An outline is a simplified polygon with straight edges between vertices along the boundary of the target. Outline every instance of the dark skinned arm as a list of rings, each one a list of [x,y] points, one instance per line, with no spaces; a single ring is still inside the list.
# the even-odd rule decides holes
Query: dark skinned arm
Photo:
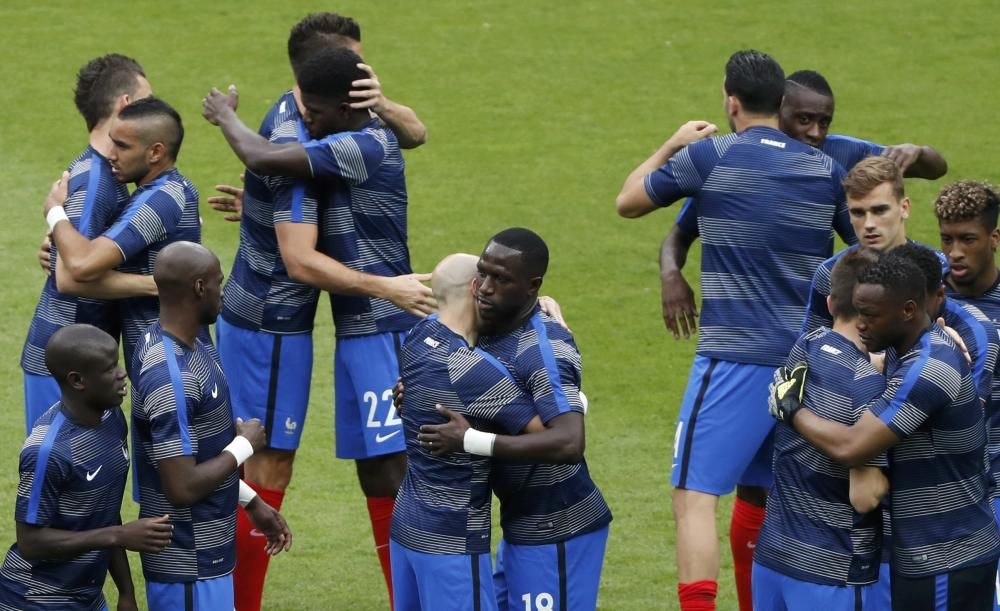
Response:
[[[117,547],[112,550],[109,567],[109,573],[117,588],[119,601],[117,607],[118,611],[125,609],[130,609],[137,608],[134,586],[132,579],[129,562],[124,547]]]
[[[848,426],[821,418],[806,408],[796,411],[792,421],[794,429],[808,441],[835,461],[850,467],[863,466],[873,458],[897,443],[900,439],[890,428],[869,410],[865,410],[859,420],[853,426]]]
[[[218,456],[198,464],[193,456],[180,456],[164,459],[158,462],[160,478],[167,500],[176,507],[190,507],[206,497],[237,469],[236,458],[228,452],[222,452]]]
[[[87,551],[112,547],[122,547],[136,551],[151,552],[155,553],[161,551],[170,541],[172,529],[167,516],[155,518],[143,518],[124,525],[117,525],[82,531],[73,531],[33,525],[20,522],[16,522],[16,534],[18,547],[23,557],[31,561],[42,560],[59,561],[71,559]]]
[[[676,223],[661,244],[660,255],[661,299],[663,318],[667,329],[672,332],[675,339],[680,339],[681,333],[686,340],[697,328],[697,310],[693,291],[682,273],[690,249],[696,238],[683,230]]]
[[[934,180],[943,176],[947,173],[948,165],[943,156],[931,146],[910,144],[887,146],[883,154],[897,162],[904,172],[904,177],[911,178],[919,178]]]

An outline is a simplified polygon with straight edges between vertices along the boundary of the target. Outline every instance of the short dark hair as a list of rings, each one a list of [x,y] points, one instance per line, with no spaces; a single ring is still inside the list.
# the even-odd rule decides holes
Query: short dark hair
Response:
[[[939,221],[945,223],[978,220],[989,230],[996,229],[1000,212],[1000,199],[995,188],[987,182],[968,180],[961,180],[942,188],[935,200],[934,207],[935,213]]]
[[[536,233],[526,228],[515,227],[506,229],[491,237],[490,242],[512,249],[521,253],[521,257],[525,264],[525,268],[531,277],[543,277],[547,270],[549,255],[547,246],[543,239]]]
[[[943,282],[941,261],[936,253],[927,247],[912,242],[908,242],[893,249],[888,253],[887,257],[897,257],[909,260],[919,268],[925,277],[925,286],[927,294],[935,293],[941,287]]]
[[[848,320],[857,317],[857,311],[853,304],[853,292],[863,271],[878,262],[881,257],[880,251],[871,248],[857,247],[848,250],[840,256],[831,271],[830,283],[831,313],[835,319]]]
[[[131,103],[122,109],[118,116],[119,120],[126,121],[140,121],[150,119],[158,119],[164,122],[165,129],[159,133],[155,134],[156,138],[162,139],[170,158],[176,160],[178,156],[184,136],[183,124],[180,116],[174,108],[161,99],[151,96]]]
[[[796,86],[800,86],[825,96],[833,98],[834,94],[827,80],[818,72],[811,70],[799,70],[786,77],[786,93],[790,93]]]
[[[303,93],[334,99],[346,98],[352,88],[352,82],[368,76],[356,65],[362,61],[357,54],[347,48],[324,48],[317,51],[306,58],[296,73],[296,81]]]
[[[359,24],[352,18],[329,12],[321,12],[307,15],[291,29],[287,44],[289,60],[295,73],[308,57],[318,50],[326,48],[333,48],[346,46],[348,41],[361,42],[361,32]]]
[[[887,291],[903,301],[913,300],[919,308],[923,308],[927,297],[926,284],[926,277],[919,267],[907,258],[887,256],[882,257],[880,261],[864,270],[858,280],[858,284],[868,284],[881,286]]]
[[[101,121],[110,117],[113,112],[116,100],[123,94],[134,96],[138,89],[138,77],[146,75],[137,60],[118,54],[108,54],[89,61],[80,68],[74,91],[74,102],[78,110],[85,120],[88,131],[94,129]]]
[[[785,78],[783,70],[776,60],[767,54],[756,50],[745,50],[734,53],[726,63],[724,88],[727,94],[738,98],[746,111],[756,114],[775,115],[779,112],[785,86]]]

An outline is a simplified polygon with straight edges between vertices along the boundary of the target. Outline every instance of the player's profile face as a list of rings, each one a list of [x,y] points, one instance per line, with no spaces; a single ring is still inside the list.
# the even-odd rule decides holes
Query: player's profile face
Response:
[[[215,322],[222,307],[222,286],[224,278],[220,263],[216,260],[211,270],[207,273],[204,285],[204,293],[202,297],[201,323],[207,325]]]
[[[337,103],[327,98],[302,92],[301,97],[303,108],[303,121],[311,137],[318,139],[343,130]]]
[[[853,294],[853,304],[858,313],[855,324],[861,340],[869,352],[880,352],[893,344],[897,336],[897,327],[901,317],[895,306],[897,300],[892,299],[883,286],[871,284],[858,284],[855,288]]]
[[[492,242],[487,245],[477,264],[477,275],[474,282],[474,293],[480,319],[487,325],[503,323],[515,317],[525,306],[532,296],[530,292],[530,282],[523,277],[520,261],[521,253],[502,245]]]
[[[984,274],[992,273],[995,266],[994,260],[995,242],[993,235],[997,230],[991,231],[976,219],[957,222],[940,222],[941,251],[947,258],[949,266],[949,276],[953,283],[959,286],[976,284],[977,280]]]
[[[848,198],[848,209],[852,226],[861,245],[879,250],[892,248],[906,242],[904,221],[909,214],[909,201],[905,198],[901,201],[896,200],[892,183],[887,182],[880,185],[862,198]]]
[[[833,119],[834,107],[834,98],[816,92],[804,87],[795,87],[784,96],[780,112],[780,128],[788,136],[817,148],[823,145]]]
[[[138,181],[149,172],[146,155],[148,148],[141,139],[138,124],[134,121],[122,121],[116,118],[110,123],[109,134],[113,144],[108,160],[111,166],[113,175],[118,182],[126,183]]]
[[[87,390],[88,398],[94,403],[101,406],[108,407],[121,405],[126,393],[126,381],[127,377],[124,368],[119,365],[117,345],[113,345],[102,351],[101,355],[91,360],[84,374],[87,382]]]

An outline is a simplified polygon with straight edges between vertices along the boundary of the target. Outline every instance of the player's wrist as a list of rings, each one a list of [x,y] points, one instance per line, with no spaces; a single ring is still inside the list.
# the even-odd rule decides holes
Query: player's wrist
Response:
[[[479,431],[473,428],[469,428],[465,432],[463,439],[463,447],[466,453],[484,456],[493,456],[493,452],[496,436],[496,434]]]
[[[241,479],[239,483],[238,501],[240,506],[245,509],[258,497],[258,494],[251,486]]]
[[[241,435],[237,435],[223,450],[223,452],[229,452],[236,460],[236,466],[239,467],[255,453],[252,445],[248,439]]]
[[[54,231],[55,226],[62,221],[70,221],[66,213],[65,208],[61,205],[57,206],[53,206],[46,214],[46,221],[50,231]]]

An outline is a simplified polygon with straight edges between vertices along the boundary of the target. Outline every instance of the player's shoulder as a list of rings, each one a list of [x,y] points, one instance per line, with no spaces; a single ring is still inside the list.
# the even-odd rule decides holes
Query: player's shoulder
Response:
[[[437,315],[431,315],[420,320],[412,327],[404,341],[403,346],[405,350],[418,355],[434,351],[445,353],[451,352],[465,344],[464,340],[456,342],[458,335],[441,322]]]
[[[882,148],[882,145],[876,143],[868,140],[842,134],[828,134],[825,139],[821,148],[825,152],[829,150],[832,151],[840,147],[848,146],[851,147],[859,147]]]
[[[293,92],[288,90],[278,98],[270,108],[262,121],[258,134],[266,138],[270,138],[271,134],[277,127],[290,120],[295,120],[301,117]]]
[[[165,364],[166,355],[165,348],[164,335],[160,325],[157,321],[142,331],[134,349],[132,361],[138,366],[133,369],[139,372],[140,379],[143,374],[156,367]]]
[[[950,335],[933,323],[928,331],[917,343],[914,349],[919,351],[914,365],[921,367],[921,377],[925,378],[942,380],[953,375],[960,376],[969,371],[970,367],[964,354],[953,340]]]

